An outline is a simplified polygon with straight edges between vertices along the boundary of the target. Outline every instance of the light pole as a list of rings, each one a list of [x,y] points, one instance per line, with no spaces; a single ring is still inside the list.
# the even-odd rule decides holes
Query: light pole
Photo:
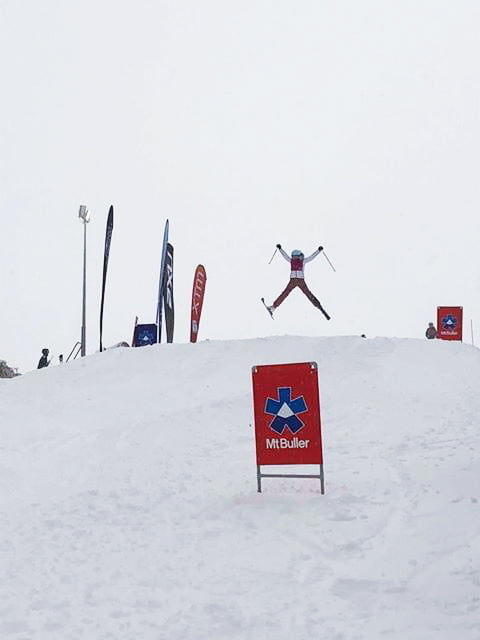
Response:
[[[83,221],[84,231],[83,263],[83,286],[82,309],[81,345],[81,355],[83,358],[86,354],[86,226],[90,219],[90,213],[85,205],[81,205],[79,209],[79,218]]]

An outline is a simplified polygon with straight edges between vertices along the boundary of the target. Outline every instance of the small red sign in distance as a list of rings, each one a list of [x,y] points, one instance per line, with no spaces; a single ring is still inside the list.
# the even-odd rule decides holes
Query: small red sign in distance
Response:
[[[437,309],[437,337],[444,340],[453,340],[462,341],[463,327],[463,307],[445,306],[439,306]]]

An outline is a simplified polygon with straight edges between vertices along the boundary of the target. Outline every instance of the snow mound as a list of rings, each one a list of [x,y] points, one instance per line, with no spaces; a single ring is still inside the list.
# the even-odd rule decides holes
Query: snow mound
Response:
[[[27,640],[127,640],[268,640],[356,639],[477,640],[480,636],[480,510],[478,487],[480,350],[459,343],[392,339],[278,337],[264,339],[118,349],[0,382],[0,637]],[[326,485],[326,496],[320,496],[318,480],[265,479],[262,494],[256,492],[251,386],[252,365],[316,360],[319,370]]]

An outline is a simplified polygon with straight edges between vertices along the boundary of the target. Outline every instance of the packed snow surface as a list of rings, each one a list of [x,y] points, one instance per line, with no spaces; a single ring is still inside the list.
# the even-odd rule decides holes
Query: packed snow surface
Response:
[[[436,340],[280,337],[264,339],[118,349],[0,382],[0,639],[15,640],[354,640],[399,639],[418,640],[480,639],[480,505],[479,501],[480,405],[480,351],[472,346]],[[322,497],[317,479],[264,479],[262,494],[257,493],[251,384],[252,365],[317,361],[319,370],[326,491]]]

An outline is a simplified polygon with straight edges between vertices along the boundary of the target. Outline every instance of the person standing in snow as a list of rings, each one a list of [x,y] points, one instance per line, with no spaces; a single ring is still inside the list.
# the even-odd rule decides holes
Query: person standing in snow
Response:
[[[39,361],[38,364],[37,368],[40,369],[46,367],[50,364],[50,363],[49,359],[48,361],[49,349],[45,348],[43,349],[42,350],[42,356]]]
[[[435,339],[437,336],[437,331],[433,323],[434,322],[429,322],[427,328],[425,332],[425,335],[427,339]]]
[[[316,257],[323,251],[323,247],[319,246],[317,250],[306,258],[301,250],[293,250],[290,257],[283,249],[280,244],[275,245],[285,259],[289,262],[291,267],[290,280],[286,287],[283,291],[273,303],[272,305],[267,307],[268,311],[272,316],[275,309],[281,304],[294,288],[299,287],[313,305],[323,313],[327,320],[331,320],[329,314],[324,310],[319,301],[309,289],[304,278],[304,265],[312,260]]]

